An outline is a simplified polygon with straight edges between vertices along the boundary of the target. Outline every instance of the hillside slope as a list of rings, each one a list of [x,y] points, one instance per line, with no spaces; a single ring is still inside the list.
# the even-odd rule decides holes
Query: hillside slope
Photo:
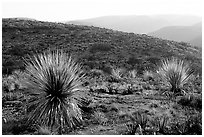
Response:
[[[198,41],[196,42],[195,40],[202,40],[198,38],[202,36],[202,24],[201,22],[194,25],[190,26],[171,26],[165,27],[153,32],[147,34],[149,35],[162,38],[172,40],[179,41],[190,42],[194,40],[195,41],[192,43],[190,43],[194,45],[196,43],[202,43],[202,41]],[[197,45],[197,44],[194,46],[200,46],[201,48],[201,44]]]
[[[26,59],[26,55],[42,52],[48,49],[62,49],[70,53],[80,62],[81,62],[85,69],[94,69],[92,68],[104,69],[111,66],[124,67],[129,69],[136,68],[142,71],[147,68],[153,69],[160,59],[166,57],[175,56],[192,60],[196,69],[201,73],[201,49],[192,47],[188,44],[165,40],[144,35],[129,33],[94,27],[71,25],[66,24],[36,21],[15,19],[2,19],[2,53],[3,74],[11,73],[12,70],[17,69],[24,69],[23,58]]]

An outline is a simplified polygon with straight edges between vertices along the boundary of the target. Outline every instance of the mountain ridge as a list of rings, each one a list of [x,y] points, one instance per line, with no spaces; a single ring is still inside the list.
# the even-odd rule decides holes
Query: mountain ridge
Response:
[[[202,45],[202,39],[198,38],[201,37],[202,37],[202,23],[200,22],[190,26],[170,26],[164,27],[156,31],[148,33],[148,35],[149,35],[162,38],[165,39],[179,41],[189,42],[195,46],[197,46],[201,47]],[[191,43],[192,40],[198,40],[200,41],[195,41]],[[194,43],[199,43],[195,45]]]
[[[77,20],[65,22],[65,23],[70,24],[86,25],[91,26],[102,27],[110,29],[118,30],[126,32],[140,33],[149,33],[153,31],[155,31],[163,27],[175,25],[179,25],[186,26],[192,25],[198,22],[202,21],[202,18],[196,16],[184,15],[173,15],[169,14],[171,15],[126,15],[120,16],[122,15],[105,16],[93,18],[85,19],[81,20]]]

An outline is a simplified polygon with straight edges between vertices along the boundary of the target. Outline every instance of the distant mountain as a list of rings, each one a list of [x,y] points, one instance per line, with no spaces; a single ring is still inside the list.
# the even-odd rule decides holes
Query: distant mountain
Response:
[[[165,39],[179,41],[188,42],[194,45],[195,46],[200,46],[201,48],[202,38],[202,22],[195,24],[191,26],[171,26],[165,27],[153,32],[147,34],[149,35],[162,38]]]
[[[54,50],[61,49],[72,54],[73,57],[82,64],[85,70],[95,69],[107,69],[113,66],[130,69],[134,68],[140,73],[149,68],[154,69],[161,59],[173,56],[176,57],[192,61],[194,69],[200,73],[202,69],[201,48],[192,46],[186,43],[182,43],[160,39],[143,34],[126,33],[119,31],[115,31],[108,29],[86,26],[75,25],[59,23],[37,21],[14,19],[2,19],[2,70],[3,74],[8,74],[17,69],[24,69],[23,58],[26,59],[27,55],[30,55],[43,52],[49,49]]]
[[[193,45],[197,46],[202,47],[202,35],[199,36],[189,41],[187,41]]]
[[[106,16],[88,19],[71,21],[65,23],[67,23],[67,24],[84,25],[100,27],[127,32],[139,33],[139,34],[152,32],[164,27],[169,26],[173,26],[177,25],[188,26],[202,21],[202,19],[201,17],[186,15],[139,15],[132,15],[130,16]]]

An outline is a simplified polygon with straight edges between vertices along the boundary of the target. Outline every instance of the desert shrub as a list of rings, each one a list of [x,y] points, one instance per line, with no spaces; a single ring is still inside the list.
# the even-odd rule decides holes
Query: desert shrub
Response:
[[[3,93],[2,96],[2,103],[3,107],[5,102],[6,104],[6,101],[14,101],[18,100],[19,102],[20,98],[23,98],[23,94],[22,94],[18,92],[10,92],[8,93]]]
[[[6,92],[10,92],[15,90],[17,86],[16,82],[13,76],[11,75],[7,76],[2,79],[2,90]]]
[[[133,66],[138,65],[136,64],[141,64],[142,63],[142,59],[132,56],[128,58],[130,59],[127,60],[127,63]]]
[[[106,125],[108,121],[108,119],[104,113],[99,111],[94,111],[93,117],[92,122],[93,120],[93,123],[102,125]]]
[[[16,82],[18,89],[20,89],[27,88],[25,84],[26,82],[26,77],[27,77],[25,73],[23,71],[19,70],[16,70],[12,72],[12,76],[13,76]]]
[[[157,71],[164,81],[168,83],[171,87],[171,92],[176,93],[174,94],[181,93],[184,84],[186,84],[193,76],[193,71],[187,63],[183,63],[185,62],[176,58],[172,58],[170,59],[166,59],[162,60],[161,66],[159,67],[158,71]]]
[[[134,90],[132,84],[127,84],[127,88],[122,92],[122,95],[129,95],[134,93],[135,89]]]
[[[103,75],[103,71],[98,69],[92,69],[91,71],[90,69],[89,75],[92,77],[98,77],[98,78]]]
[[[159,133],[163,134],[167,134],[167,127],[168,119],[170,119],[166,116],[162,116],[164,117],[157,117],[152,120],[151,119],[151,123],[154,129],[154,131],[157,135]]]
[[[37,132],[36,130],[34,134],[37,135],[57,135],[58,134],[57,131],[50,131],[52,130],[48,127],[44,126],[36,125],[36,128]]]
[[[138,111],[138,112],[135,113],[131,115],[130,116],[132,124],[127,125],[129,133],[127,134],[135,135],[136,133],[136,129],[139,128],[140,134],[144,134],[145,130],[145,129],[147,125],[148,120],[149,120],[146,114],[142,114],[142,113]]]
[[[172,134],[183,135],[202,135],[202,113],[197,113],[199,114],[192,115],[187,117],[187,118],[184,122],[180,122],[176,121],[175,122],[171,127],[171,129],[174,133]]]
[[[129,135],[135,135],[136,134],[137,126],[137,125],[132,123],[128,123],[126,124],[127,130],[126,134]]]
[[[191,93],[200,93],[198,94],[202,93],[202,76],[197,75],[183,87],[184,90],[191,91]]]
[[[103,65],[100,69],[106,74],[111,75],[112,69],[112,67],[107,65]]]
[[[160,58],[158,57],[150,57],[146,60],[149,62],[155,65],[158,65],[159,61],[160,63]]]
[[[30,133],[34,132],[35,131],[34,127],[30,124],[26,122],[28,119],[29,118],[25,116],[25,117],[18,120],[11,120],[5,123],[2,123],[2,133],[3,135],[14,134],[14,135],[25,134],[29,132]]]
[[[87,66],[87,69],[93,69],[97,67],[95,66],[99,65],[95,62],[93,61],[88,61],[86,62],[82,65]]]
[[[2,74],[8,74],[6,75],[12,74],[12,70],[13,72],[17,67],[15,64],[14,60],[9,57],[7,59],[6,56],[4,60],[4,57],[2,57]]]
[[[125,70],[123,69],[117,68],[113,68],[111,72],[111,77],[112,81],[109,82],[119,82],[123,80],[123,78]]]
[[[145,70],[147,71],[143,72],[143,79],[146,81],[153,80],[154,78],[154,73],[151,71]]]
[[[31,57],[30,61],[26,61],[26,69],[27,79],[27,83],[28,87],[33,90],[29,90],[30,95],[32,95],[34,99],[29,102],[29,106],[36,106],[33,110],[29,115],[29,122],[39,123],[44,126],[49,127],[52,131],[55,127],[59,127],[59,132],[66,128],[73,129],[82,122],[81,110],[78,106],[80,103],[80,96],[77,95],[78,91],[83,90],[81,79],[83,77],[82,73],[81,66],[74,61],[68,54],[58,50],[56,51],[51,51],[40,54]]]
[[[111,50],[112,49],[111,45],[103,43],[97,43],[99,44],[95,44],[91,46],[89,50],[91,53],[102,52],[107,52]]]
[[[201,95],[199,96],[190,95],[187,95],[183,96],[179,101],[178,99],[178,104],[180,104],[184,106],[187,106],[195,108],[199,110],[203,109],[202,108],[202,96]]]
[[[135,79],[137,76],[137,72],[134,68],[133,70],[128,71],[127,78],[130,79]]]
[[[26,88],[24,84],[25,80],[24,82],[25,75],[22,71],[18,70],[14,70],[16,71],[13,71],[11,75],[5,76],[4,77],[2,80],[2,90],[6,92],[10,92],[16,90]]]

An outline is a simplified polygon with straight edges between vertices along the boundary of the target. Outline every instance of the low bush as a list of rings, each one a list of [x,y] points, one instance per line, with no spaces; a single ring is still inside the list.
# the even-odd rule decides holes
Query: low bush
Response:
[[[2,134],[5,135],[11,134],[16,135],[28,134],[33,133],[35,132],[35,128],[30,124],[27,123],[28,117],[25,116],[24,118],[17,120],[11,120],[5,123],[2,123]]]
[[[202,109],[202,96],[200,95],[201,96],[187,95],[185,96],[183,96],[179,101],[178,99],[178,104],[181,104],[183,106],[187,106],[200,110]]]
[[[91,53],[102,52],[107,52],[111,50],[112,49],[111,45],[104,43],[97,43],[93,45],[92,45],[89,50]]]
[[[146,81],[154,80],[154,73],[151,71],[147,71],[147,69],[144,73],[143,71],[143,79]]]
[[[170,134],[183,135],[202,135],[202,115],[203,114],[199,113],[188,117],[184,122],[181,122],[175,121],[175,124],[174,122],[172,126],[171,124],[171,129],[173,133]]]

